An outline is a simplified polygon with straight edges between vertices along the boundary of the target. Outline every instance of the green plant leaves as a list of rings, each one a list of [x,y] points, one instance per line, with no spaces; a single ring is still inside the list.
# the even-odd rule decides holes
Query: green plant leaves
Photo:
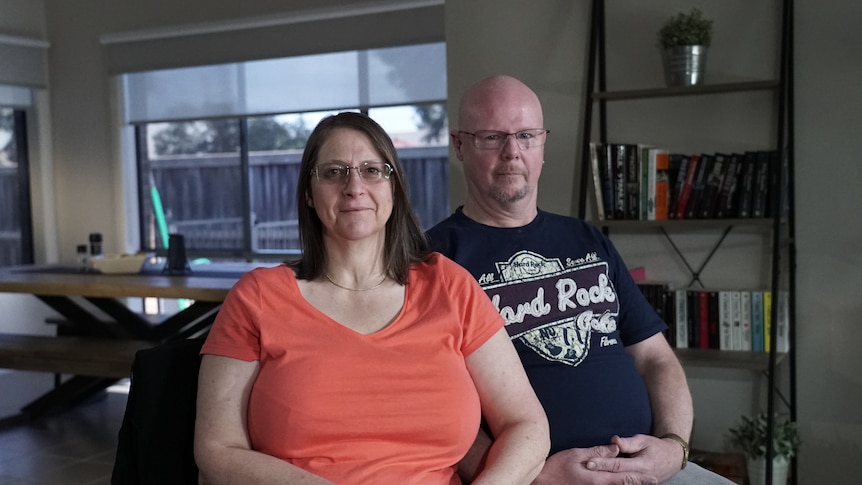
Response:
[[[731,444],[738,448],[751,458],[763,457],[766,453],[766,439],[767,413],[760,413],[753,419],[746,416],[741,416],[741,423],[729,429]],[[780,456],[790,458],[796,453],[801,443],[796,423],[790,420],[788,416],[775,414],[773,425],[773,453],[776,457]]]
[[[704,18],[701,9],[694,8],[688,13],[681,12],[667,20],[658,33],[658,39],[659,45],[664,48],[689,45],[698,45],[709,46],[711,42],[713,21],[708,19]]]

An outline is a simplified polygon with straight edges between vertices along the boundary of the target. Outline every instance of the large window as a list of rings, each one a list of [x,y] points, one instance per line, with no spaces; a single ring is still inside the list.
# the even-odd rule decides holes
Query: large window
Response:
[[[188,251],[193,255],[251,257],[267,254],[290,254],[299,251],[294,190],[302,151],[312,129],[325,116],[344,110],[363,111],[380,123],[393,139],[405,169],[410,197],[421,223],[428,228],[448,214],[448,142],[445,103],[445,48],[440,43],[365,51],[357,51],[125,75],[128,122],[136,126],[140,196],[141,246],[143,250],[164,250],[170,233],[184,234]]]
[[[33,262],[30,202],[25,123],[25,112],[22,110],[0,107],[0,266],[14,265]]]

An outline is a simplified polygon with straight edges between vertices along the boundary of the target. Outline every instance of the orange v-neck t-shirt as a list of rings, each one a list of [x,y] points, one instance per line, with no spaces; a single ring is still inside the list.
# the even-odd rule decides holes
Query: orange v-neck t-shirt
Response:
[[[260,369],[250,396],[248,416],[249,433],[253,449],[279,458],[337,483],[460,484],[454,468],[474,441],[481,420],[478,396],[464,360],[504,325],[501,316],[471,275],[452,261],[435,252],[427,262],[411,266],[402,310],[386,328],[364,336],[334,321],[307,302],[300,293],[293,271],[285,266],[257,269],[243,276],[225,300],[201,353],[260,362]]]

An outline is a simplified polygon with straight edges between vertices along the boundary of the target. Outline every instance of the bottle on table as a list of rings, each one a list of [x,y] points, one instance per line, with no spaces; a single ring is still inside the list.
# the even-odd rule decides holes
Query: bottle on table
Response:
[[[88,247],[84,244],[79,244],[76,248],[76,257],[78,269],[81,271],[88,271],[89,269]]]
[[[103,241],[101,233],[92,233],[89,235],[90,251],[90,258],[103,256]]]

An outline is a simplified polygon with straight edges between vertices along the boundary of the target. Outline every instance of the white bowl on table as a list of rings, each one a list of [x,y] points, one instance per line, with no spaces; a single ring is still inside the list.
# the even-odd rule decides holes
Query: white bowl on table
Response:
[[[145,252],[135,254],[108,254],[90,259],[90,263],[93,269],[105,274],[136,274],[140,272],[144,263],[148,256]]]

